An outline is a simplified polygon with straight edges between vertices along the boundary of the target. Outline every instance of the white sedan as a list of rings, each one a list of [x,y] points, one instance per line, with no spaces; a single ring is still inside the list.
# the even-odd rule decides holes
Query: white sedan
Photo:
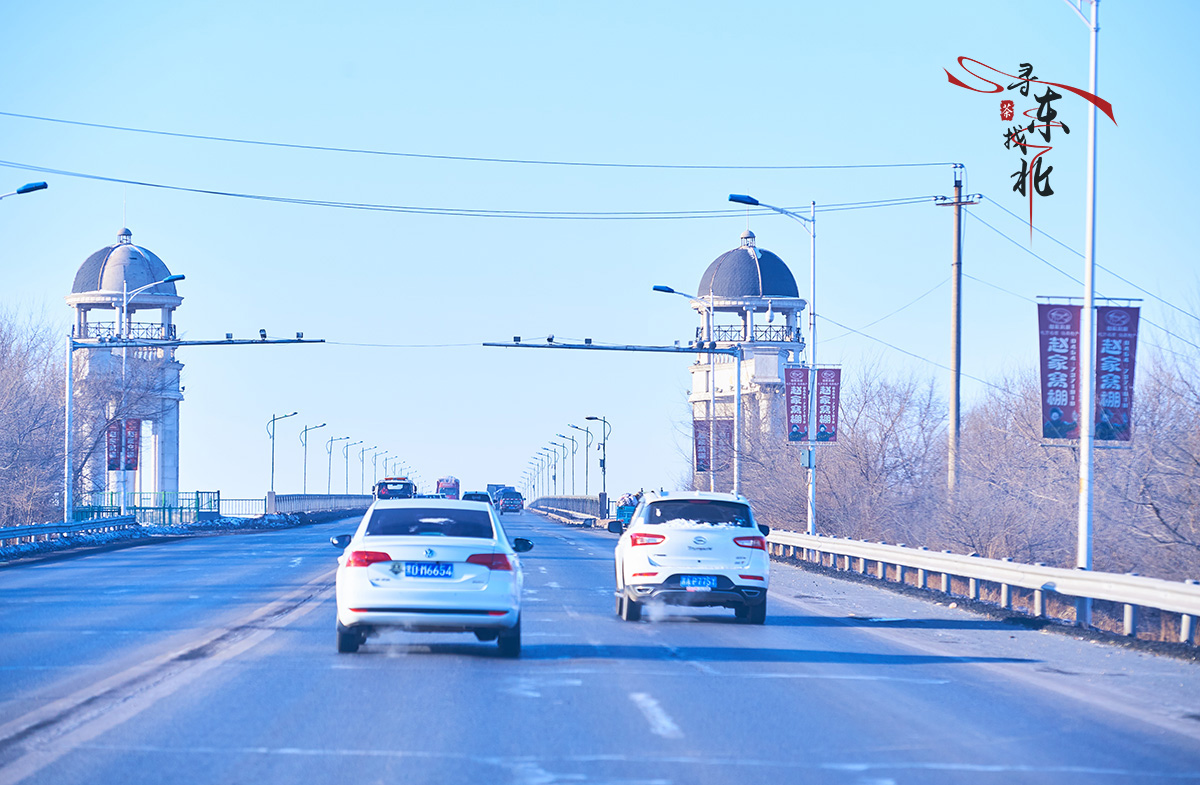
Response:
[[[336,575],[337,649],[344,653],[357,651],[367,638],[383,628],[395,628],[413,631],[473,632],[480,641],[497,640],[502,656],[519,657],[521,645],[520,604],[523,579],[518,553],[530,550],[534,543],[521,537],[509,540],[490,504],[472,501],[416,498],[374,501],[354,534],[331,537],[331,544],[343,549]]]
[[[765,537],[770,529],[756,524],[747,498],[727,493],[685,492],[649,496],[634,512],[627,526],[616,520],[609,524],[609,531],[622,534],[615,550],[617,614],[627,621],[639,620],[647,602],[692,606],[722,606],[734,609],[736,617],[754,625],[765,623],[769,568]]]

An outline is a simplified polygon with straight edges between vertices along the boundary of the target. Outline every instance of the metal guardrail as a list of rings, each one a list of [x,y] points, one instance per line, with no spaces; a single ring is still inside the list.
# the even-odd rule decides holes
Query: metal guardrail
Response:
[[[832,567],[852,571],[858,559],[857,573],[868,574],[868,565],[875,564],[877,577],[886,580],[890,568],[897,582],[907,582],[905,570],[915,570],[915,587],[929,588],[929,574],[941,576],[941,590],[949,595],[953,576],[967,580],[969,599],[979,599],[979,582],[988,582],[1000,585],[1000,607],[1012,608],[1012,587],[1033,591],[1033,615],[1044,616],[1046,593],[1113,602],[1124,605],[1124,631],[1126,635],[1135,635],[1137,607],[1146,607],[1180,614],[1180,642],[1191,642],[1195,631],[1195,618],[1200,615],[1200,581],[1175,582],[1142,576],[1095,572],[1026,564],[917,548],[779,531],[772,531],[768,538],[769,551],[775,556],[798,558],[823,564],[829,555]]]
[[[134,516],[127,515],[93,520],[75,523],[51,523],[0,528],[0,545],[8,545],[57,539],[72,534],[105,532],[141,528]]]
[[[221,498],[219,502],[220,514],[223,517],[256,517],[266,514],[266,498],[234,499]]]
[[[270,495],[267,501],[267,512],[287,513],[328,511],[333,510],[367,510],[374,498],[370,495],[348,495],[290,494],[286,495],[280,494],[274,496],[274,504],[272,509]]]

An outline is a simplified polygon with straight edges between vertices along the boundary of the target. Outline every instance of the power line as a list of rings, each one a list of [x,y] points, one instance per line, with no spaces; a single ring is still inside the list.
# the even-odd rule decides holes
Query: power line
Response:
[[[1190,318],[1200,321],[1200,317],[1143,288],[1106,267],[1097,263],[1097,267],[1122,282],[1136,289],[1151,298],[1169,307]],[[1040,229],[1034,228],[1036,232],[1078,257],[1084,259],[1084,254]],[[1009,210],[988,196],[981,197],[1025,225],[1029,225],[1027,221]]]
[[[244,193],[212,189],[204,189],[111,177],[0,160],[0,166],[39,173],[180,192],[287,204],[380,212],[461,217],[560,220],[682,220],[739,217],[745,214],[743,209],[672,211],[532,211],[396,205],[299,198]],[[919,196],[863,202],[832,204],[823,209],[830,210],[866,209],[874,207],[895,206],[930,200],[934,196]],[[774,214],[764,209],[761,214]]]
[[[877,319],[866,325],[861,329],[867,329],[905,310],[915,304],[943,286],[950,281],[950,277],[948,277],[913,300],[890,313]],[[822,340],[823,344],[845,337],[852,333],[848,332],[835,337]]]
[[[728,165],[692,164],[645,164],[610,162],[566,161],[430,154],[345,147],[301,144],[157,130],[105,124],[0,111],[0,116],[51,123],[132,133],[196,140],[311,151],[463,162],[579,167],[686,170],[829,170],[961,166],[953,162],[926,162],[828,165]]]

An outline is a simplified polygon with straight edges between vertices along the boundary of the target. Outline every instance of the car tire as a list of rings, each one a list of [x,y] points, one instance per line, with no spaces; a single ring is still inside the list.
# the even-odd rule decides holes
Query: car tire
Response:
[[[620,612],[621,618],[626,621],[635,622],[640,620],[642,615],[642,603],[631,599],[622,595],[622,602]]]
[[[346,628],[338,621],[336,626],[337,638],[337,651],[340,653],[356,653],[364,640],[360,632],[351,628]]]
[[[767,607],[766,599],[764,598],[763,602],[757,605],[749,606],[747,609],[746,623],[760,625],[765,624]]]
[[[746,620],[749,615],[749,606],[742,605],[735,607],[735,618],[739,620]]]
[[[517,624],[509,630],[504,630],[500,632],[497,638],[500,655],[509,658],[516,658],[520,656],[521,648],[521,624],[519,618]]]

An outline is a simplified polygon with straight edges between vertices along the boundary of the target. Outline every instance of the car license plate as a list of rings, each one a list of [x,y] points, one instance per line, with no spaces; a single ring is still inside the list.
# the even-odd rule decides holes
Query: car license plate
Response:
[[[684,575],[680,577],[680,586],[690,591],[709,591],[717,586],[717,576],[691,575]]]
[[[406,562],[404,568],[405,577],[426,578],[449,578],[453,577],[453,564],[442,562]]]

